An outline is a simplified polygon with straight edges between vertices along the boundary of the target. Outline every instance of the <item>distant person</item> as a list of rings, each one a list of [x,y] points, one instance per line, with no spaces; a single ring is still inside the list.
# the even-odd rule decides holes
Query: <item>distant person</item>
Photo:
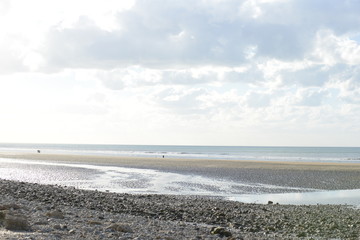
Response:
[[[164,155],[161,157],[164,158]]]

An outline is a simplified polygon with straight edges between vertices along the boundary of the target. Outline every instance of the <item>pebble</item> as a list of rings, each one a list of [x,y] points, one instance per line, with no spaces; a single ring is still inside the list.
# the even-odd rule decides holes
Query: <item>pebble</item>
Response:
[[[238,202],[226,201],[216,198],[193,196],[150,195],[136,195],[80,190],[74,188],[26,183],[0,180],[0,239],[28,239],[44,240],[67,239],[71,240],[86,239],[230,239],[360,239],[360,210],[350,206],[330,205],[299,206],[291,205],[265,204],[246,204]],[[14,219],[13,224],[5,223],[6,219]],[[14,227],[17,223],[22,227]]]
[[[46,216],[53,218],[62,219],[64,219],[64,215],[61,211],[57,210],[49,212],[48,213],[47,211]]]
[[[213,229],[212,227],[211,234],[216,234],[222,237],[230,237],[232,236],[231,232],[226,230],[225,228],[221,227],[214,227]]]
[[[129,233],[133,232],[133,231],[130,227],[129,225],[123,224],[113,224],[109,226],[108,229],[112,229],[111,230],[120,232]]]
[[[30,230],[30,226],[28,220],[23,216],[12,216],[8,214],[7,214],[4,221],[4,225],[5,229],[15,231],[25,231]]]

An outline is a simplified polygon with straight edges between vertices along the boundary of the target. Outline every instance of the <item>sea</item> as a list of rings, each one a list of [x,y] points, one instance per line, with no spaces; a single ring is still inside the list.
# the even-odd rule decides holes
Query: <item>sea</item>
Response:
[[[104,156],[122,156],[145,157],[160,157],[165,156],[168,158],[207,159],[234,160],[274,161],[282,161],[321,162],[345,162],[360,163],[360,147],[292,147],[236,146],[188,146],[166,145],[116,145],[82,144],[28,144],[0,143],[0,152],[6,152],[27,153],[39,150],[44,153],[57,154],[103,155]]]
[[[136,194],[158,194],[197,195],[218,197],[234,201],[253,203],[265,203],[269,200],[283,204],[348,204],[360,207],[360,189],[330,191],[319,189],[300,188],[245,181],[238,181],[215,177],[211,177],[199,174],[190,174],[179,171],[164,171],[157,169],[131,168],[116,166],[109,166],[102,164],[85,164],[66,162],[38,161],[34,160],[5,158],[0,158],[0,178],[4,179],[45,184],[54,184],[83,189]],[[111,145],[89,144],[52,144],[0,143],[0,153],[14,154],[29,153],[62,154],[80,155],[148,157],[157,158],[235,160],[240,161],[275,161],[339,163],[360,163],[360,147],[280,147],[248,146],[183,146],[161,145]]]

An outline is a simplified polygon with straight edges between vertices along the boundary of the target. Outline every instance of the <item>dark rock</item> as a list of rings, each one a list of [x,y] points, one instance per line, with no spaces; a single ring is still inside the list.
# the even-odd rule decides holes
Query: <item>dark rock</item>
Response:
[[[0,212],[0,221],[1,221],[5,220],[6,214],[5,212],[1,211]]]
[[[59,219],[64,219],[64,215],[61,211],[57,210],[54,211],[45,213],[47,214],[45,215],[48,217]]]
[[[214,227],[212,228],[210,233],[214,235],[219,235],[221,237],[231,237],[232,235],[232,233],[231,232],[226,230],[225,228],[221,227]]]
[[[89,221],[88,223],[91,225],[102,225],[102,223],[98,221]]]
[[[134,231],[130,228],[131,227],[125,224],[116,224],[116,223],[111,225],[106,229],[109,229],[115,231],[127,233],[131,233]]]
[[[33,224],[35,225],[46,225],[50,224],[46,221],[38,221]]]
[[[4,222],[5,228],[5,229],[15,231],[26,231],[30,230],[30,226],[26,218],[21,216],[11,216],[7,215]]]
[[[0,205],[0,210],[8,210],[12,209],[16,210],[22,208],[18,205],[13,203],[10,204]]]

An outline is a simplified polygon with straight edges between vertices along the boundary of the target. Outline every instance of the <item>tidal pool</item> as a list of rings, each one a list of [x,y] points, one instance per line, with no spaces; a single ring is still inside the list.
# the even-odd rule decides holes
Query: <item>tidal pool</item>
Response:
[[[248,203],[256,203],[265,204],[272,200],[273,203],[286,204],[306,205],[327,204],[345,204],[360,207],[360,189],[354,189],[352,190],[346,190],[324,191],[305,192],[289,193],[263,194],[243,194],[236,196],[232,196],[228,198],[230,200],[243,202]]]

